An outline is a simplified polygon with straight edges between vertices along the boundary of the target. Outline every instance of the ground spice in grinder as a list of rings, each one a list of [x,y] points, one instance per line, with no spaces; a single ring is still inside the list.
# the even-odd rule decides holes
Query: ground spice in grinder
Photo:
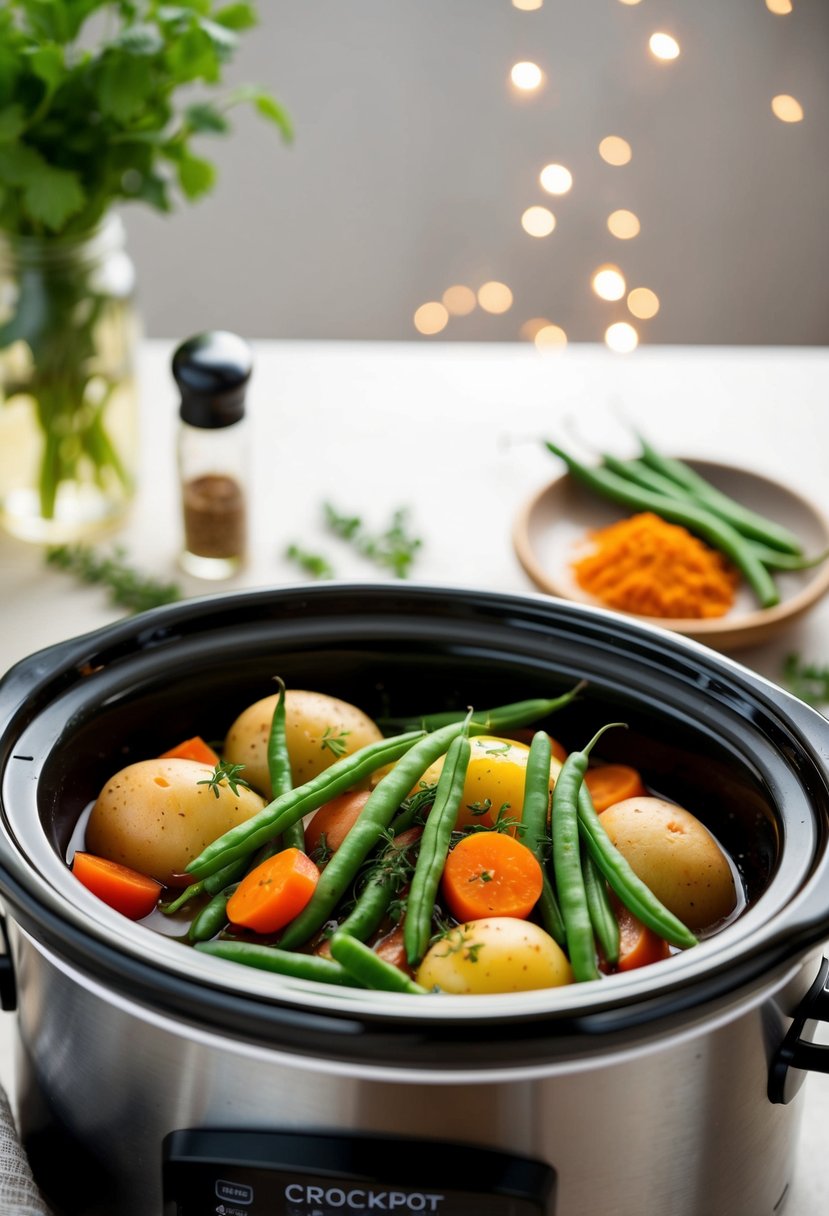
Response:
[[[179,347],[173,358],[173,374],[181,393],[178,457],[184,529],[184,548],[179,561],[185,571],[203,578],[218,579],[232,576],[243,562],[246,548],[246,468],[245,395],[252,368],[252,355],[244,340],[227,332],[215,331],[193,337]]]

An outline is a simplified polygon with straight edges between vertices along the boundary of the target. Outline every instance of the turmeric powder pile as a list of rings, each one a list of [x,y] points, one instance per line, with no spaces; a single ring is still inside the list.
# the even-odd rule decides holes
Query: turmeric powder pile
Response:
[[[573,563],[573,571],[580,586],[607,606],[630,613],[663,618],[712,618],[724,615],[732,607],[739,574],[723,555],[709,547],[684,528],[667,522],[653,512],[639,514],[592,533],[590,537],[593,547],[589,553]]]

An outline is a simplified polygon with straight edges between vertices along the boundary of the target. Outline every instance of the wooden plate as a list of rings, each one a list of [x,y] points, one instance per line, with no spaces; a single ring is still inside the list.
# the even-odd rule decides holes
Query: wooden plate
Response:
[[[592,604],[600,603],[577,585],[570,566],[589,532],[631,515],[633,511],[597,497],[566,473],[538,491],[520,510],[513,528],[514,549],[525,571],[541,590],[569,599]],[[638,617],[726,651],[764,643],[813,607],[829,589],[829,558],[817,567],[797,572],[777,572],[774,576],[782,597],[779,605],[761,610],[748,587],[741,584],[731,610],[724,617],[703,620]],[[723,492],[790,529],[801,538],[806,554],[817,554],[829,548],[829,520],[809,502],[784,485],[744,469],[715,462],[688,459],[687,463]]]

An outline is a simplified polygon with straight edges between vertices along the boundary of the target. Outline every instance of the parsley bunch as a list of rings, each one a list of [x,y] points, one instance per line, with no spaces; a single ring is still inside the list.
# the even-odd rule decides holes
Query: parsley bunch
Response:
[[[227,133],[229,109],[248,102],[290,139],[290,122],[271,94],[255,86],[238,87],[216,100],[212,95],[238,45],[240,33],[257,24],[254,4],[188,0],[168,5],[154,0],[6,0],[0,14],[0,228],[20,236],[84,234],[94,228],[115,202],[137,199],[161,211],[171,211],[175,194],[192,201],[209,192],[215,181],[215,167],[193,150],[194,137]],[[193,86],[206,88],[207,97],[193,96]]]

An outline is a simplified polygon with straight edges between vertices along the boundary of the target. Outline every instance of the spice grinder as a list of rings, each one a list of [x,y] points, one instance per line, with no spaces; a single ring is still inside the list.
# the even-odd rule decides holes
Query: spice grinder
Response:
[[[219,595],[170,605],[43,651],[13,668],[0,685],[2,804],[0,878],[16,993],[18,1104],[22,1134],[40,1185],[58,1213],[323,1216],[353,1212],[434,1212],[446,1216],[665,1216],[771,1216],[785,1208],[808,1068],[827,1068],[812,1035],[829,1002],[820,945],[829,935],[829,723],[790,695],[723,656],[667,632],[596,609],[549,599],[437,587],[330,583]],[[412,995],[343,989],[257,972],[202,955],[119,916],[78,885],[64,862],[77,821],[112,771],[191,733],[220,739],[240,709],[270,690],[277,674],[290,686],[332,692],[379,718],[552,695],[587,681],[556,730],[566,747],[578,747],[606,721],[626,721],[623,745],[610,731],[601,742],[605,760],[634,755],[649,787],[689,807],[712,827],[738,867],[747,898],[743,914],[700,945],[649,968],[561,988],[487,996]]]

